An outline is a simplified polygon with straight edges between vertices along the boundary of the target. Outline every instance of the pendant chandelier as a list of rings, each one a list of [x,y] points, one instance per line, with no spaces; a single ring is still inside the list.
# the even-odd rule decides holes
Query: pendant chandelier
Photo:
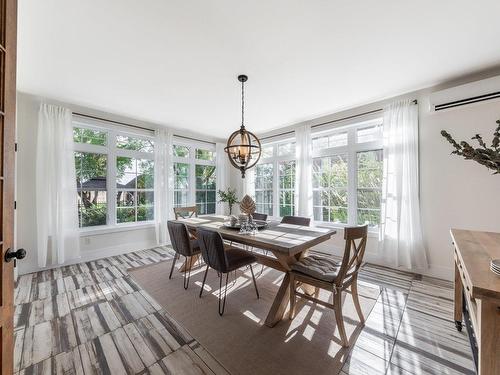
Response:
[[[233,166],[241,171],[242,178],[245,178],[245,171],[255,166],[261,155],[261,145],[259,139],[252,133],[245,129],[244,120],[244,84],[249,78],[245,75],[239,75],[237,79],[241,82],[242,116],[240,129],[232,133],[227,141],[227,145],[224,150],[227,151],[230,162]]]

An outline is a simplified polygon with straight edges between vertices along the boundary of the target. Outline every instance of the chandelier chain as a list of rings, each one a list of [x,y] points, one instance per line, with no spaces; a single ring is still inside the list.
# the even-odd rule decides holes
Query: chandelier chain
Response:
[[[242,99],[242,122],[241,126],[244,127],[244,81],[241,82],[242,86],[242,97],[241,95]]]

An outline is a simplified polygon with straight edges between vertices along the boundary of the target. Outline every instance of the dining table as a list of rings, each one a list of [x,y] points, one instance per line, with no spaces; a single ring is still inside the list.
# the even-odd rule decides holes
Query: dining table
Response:
[[[249,247],[268,251],[271,255],[255,251],[252,253],[260,264],[284,272],[285,274],[265,321],[266,326],[272,327],[282,320],[290,300],[289,285],[289,272],[293,264],[306,256],[312,247],[328,240],[336,233],[335,229],[330,228],[305,226],[281,223],[277,221],[267,221],[265,227],[252,234],[242,233],[237,229],[229,228],[224,216],[220,215],[206,215],[192,218],[179,219],[178,221],[185,223],[189,230],[194,232],[201,227],[211,229],[219,232],[224,240],[243,245]],[[300,285],[308,295],[314,293],[314,288],[307,285]]]

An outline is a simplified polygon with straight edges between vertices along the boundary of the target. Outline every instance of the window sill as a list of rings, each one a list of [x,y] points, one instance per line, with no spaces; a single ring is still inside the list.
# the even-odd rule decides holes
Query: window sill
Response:
[[[84,228],[80,229],[80,237],[84,237],[96,235],[102,235],[111,233],[115,233],[127,231],[154,228],[155,226],[154,222],[150,221],[145,223],[135,224],[137,223],[131,224],[123,224],[112,226],[103,226],[88,228]]]
[[[348,225],[335,224],[331,223],[321,222],[314,222],[314,226],[319,227],[334,229],[342,230],[343,231]],[[379,234],[379,228],[376,228],[372,229],[368,229],[368,233],[367,236],[371,238],[378,238]]]

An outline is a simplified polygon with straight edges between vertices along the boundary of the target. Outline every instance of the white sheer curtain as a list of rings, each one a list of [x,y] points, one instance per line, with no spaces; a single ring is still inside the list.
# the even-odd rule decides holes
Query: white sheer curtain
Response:
[[[72,113],[69,109],[47,104],[41,104],[39,111],[37,134],[36,157],[36,205],[38,266],[43,267],[53,264],[61,264],[67,261],[78,258],[80,254],[78,222],[77,191],[73,141]]]
[[[168,243],[167,221],[171,216],[173,197],[173,175],[171,171],[172,167],[170,162],[172,153],[172,133],[164,128],[155,130],[155,160],[154,171],[155,177],[154,181],[155,203],[155,223],[156,239],[158,244],[164,244]]]
[[[419,180],[418,171],[419,167],[418,148],[418,106],[408,99],[392,103],[384,109],[384,163],[381,222],[380,230],[381,240],[381,250],[385,261],[397,267],[401,266],[411,269],[424,269],[428,267],[426,252],[424,247],[420,219],[419,192]]]
[[[312,150],[311,125],[303,125],[295,130],[296,146],[296,157],[297,161],[296,180],[295,184],[296,186],[297,214],[301,216],[313,218],[312,177]]]
[[[224,150],[226,144],[220,143],[216,143],[216,186],[217,190],[226,190],[229,186],[229,163],[227,155]],[[221,215],[226,215],[226,204],[218,202],[216,206],[216,214]],[[217,193],[217,202],[219,199]]]

